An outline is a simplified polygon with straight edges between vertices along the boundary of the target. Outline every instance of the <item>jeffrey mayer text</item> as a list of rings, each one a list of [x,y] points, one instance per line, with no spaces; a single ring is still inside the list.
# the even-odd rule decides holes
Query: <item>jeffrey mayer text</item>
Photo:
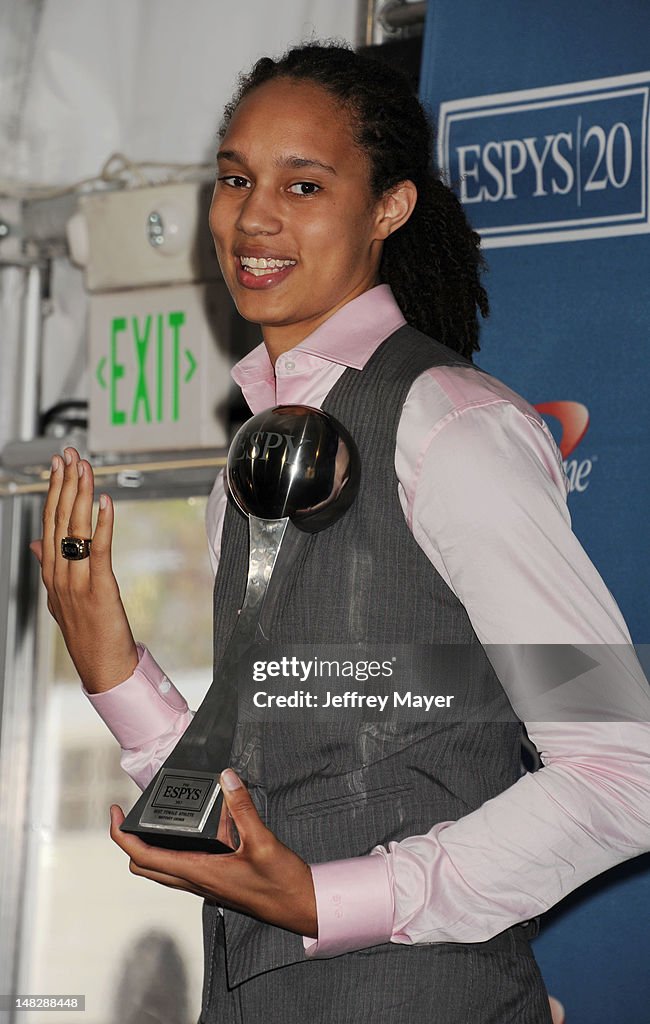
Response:
[[[254,705],[259,708],[299,708],[303,707],[312,708],[320,707],[324,709],[333,708],[339,709],[366,708],[378,709],[384,711],[391,697],[390,695],[368,694],[357,691],[347,691],[340,693],[326,691],[324,695],[304,690],[295,690],[289,694],[273,694],[266,691],[257,691],[253,697]],[[392,695],[392,708],[407,707],[429,711],[433,708],[450,708],[454,695],[428,695],[415,693],[408,691],[402,693],[394,691]]]

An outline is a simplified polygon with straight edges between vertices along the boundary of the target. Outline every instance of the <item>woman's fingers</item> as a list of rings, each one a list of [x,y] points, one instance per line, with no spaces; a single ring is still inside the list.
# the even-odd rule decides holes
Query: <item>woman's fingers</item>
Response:
[[[227,846],[234,850],[236,849],[238,844],[234,831],[234,822],[225,802],[225,800],[222,805],[218,826],[216,838]]]
[[[91,565],[93,582],[105,582],[113,579],[112,572],[112,560],[111,556],[114,519],[114,508],[111,500],[107,495],[101,494],[99,502],[99,508],[97,522],[92,542]]]
[[[214,894],[186,880],[176,876],[166,874],[162,872],[141,868],[131,859],[129,869],[132,874],[149,879],[165,886],[179,890],[188,892],[208,900],[214,901]]]
[[[92,535],[92,509],[94,485],[92,471],[88,462],[78,458],[75,463],[77,478],[77,488],[69,518],[69,536],[90,539]]]
[[[105,494],[100,498],[97,522],[94,535],[92,527],[92,514],[94,494],[94,474],[89,462],[80,458],[77,450],[66,448],[66,454],[70,453],[71,461],[66,464],[60,489],[56,521],[60,528],[55,533],[58,544],[55,548],[55,556],[60,558],[60,540],[67,535],[92,540],[90,558],[82,560],[85,564],[74,566],[74,577],[67,577],[70,581],[87,583],[89,575],[100,577],[106,573],[112,573],[111,556],[113,525],[113,505]]]
[[[43,510],[42,522],[43,526],[42,547],[42,557],[41,561],[43,581],[49,593],[52,587],[55,561],[55,527],[56,513],[63,481],[63,459],[56,454],[52,460],[52,467],[47,495]]]
[[[80,460],[79,453],[73,448],[69,447],[64,450],[64,464],[63,481],[55,514],[54,543],[54,587],[67,587],[69,578],[70,562],[61,555],[61,542],[65,537],[70,535],[70,521],[74,504],[77,496],[79,480],[77,466]],[[76,578],[77,583],[81,578],[86,579],[89,573],[86,559],[83,564],[79,563],[72,565]]]
[[[39,564],[42,564],[42,550],[43,546],[41,538],[39,539],[34,541],[30,542],[29,547],[39,562]]]

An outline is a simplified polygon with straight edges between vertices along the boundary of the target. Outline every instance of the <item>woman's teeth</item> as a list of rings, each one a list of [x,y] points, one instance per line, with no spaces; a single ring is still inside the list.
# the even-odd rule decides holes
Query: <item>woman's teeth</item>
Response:
[[[239,256],[241,266],[254,276],[265,276],[269,274],[276,273],[289,266],[294,266],[297,261],[288,259],[285,260],[272,258],[259,258],[244,256]]]

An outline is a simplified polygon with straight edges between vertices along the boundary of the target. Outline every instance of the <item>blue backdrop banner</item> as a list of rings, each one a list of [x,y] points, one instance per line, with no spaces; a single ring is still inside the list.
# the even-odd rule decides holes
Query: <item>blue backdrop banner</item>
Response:
[[[569,504],[574,530],[620,606],[636,645],[649,644],[650,589],[648,585],[650,456],[646,370],[650,235],[649,133],[650,117],[650,5],[644,0],[623,0],[614,8],[608,0],[546,1],[537,5],[500,1],[428,0],[420,93],[438,126],[437,156],[481,236],[490,269],[486,281],[492,308],[476,362],[517,390],[543,413],[560,446],[571,485]],[[535,949],[549,988],[567,1007],[567,1024],[647,1024],[650,1019],[650,975],[647,969],[648,921],[650,917],[650,858],[643,857],[596,880],[546,916]]]

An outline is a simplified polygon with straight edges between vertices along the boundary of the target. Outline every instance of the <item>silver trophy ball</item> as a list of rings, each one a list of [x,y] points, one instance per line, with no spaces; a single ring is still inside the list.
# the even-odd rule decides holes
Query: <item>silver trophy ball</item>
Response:
[[[300,530],[310,533],[317,532],[335,523],[351,505],[358,491],[360,476],[360,458],[355,442],[345,427],[333,417],[319,409],[302,405],[285,405],[274,407],[252,417],[239,429],[230,447],[227,464],[227,483],[241,512],[268,521],[288,518]]]

